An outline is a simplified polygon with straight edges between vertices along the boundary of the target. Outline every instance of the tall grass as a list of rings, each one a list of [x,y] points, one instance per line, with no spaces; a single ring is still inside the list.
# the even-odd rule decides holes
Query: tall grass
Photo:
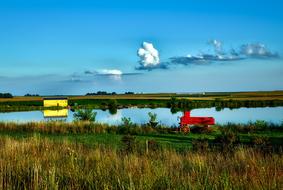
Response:
[[[42,138],[38,135],[30,138],[22,140],[17,140],[7,137],[0,139],[0,189],[282,189],[283,185],[283,156],[279,154],[274,154],[264,155],[252,149],[247,149],[239,148],[232,154],[226,154],[219,152],[196,152],[178,153],[172,150],[159,150],[145,153],[139,152],[135,152],[128,154],[124,154],[124,152],[103,147],[92,148],[79,144],[72,143],[68,141],[56,142]]]
[[[123,123],[115,126],[103,123],[97,123],[89,121],[78,121],[70,122],[56,121],[28,122],[24,123],[12,122],[0,122],[0,132],[30,132],[49,133],[54,134],[58,133],[63,134],[90,133],[103,133],[132,134],[136,135],[139,134],[153,134],[175,133],[179,130],[175,127],[160,125],[154,127],[149,123],[140,125],[132,122],[130,118],[122,118]],[[281,124],[277,124],[269,123],[261,121],[256,121],[258,122],[243,124],[236,124],[230,123],[222,125],[217,125],[208,130],[205,130],[197,126],[191,130],[194,133],[211,133],[217,131],[232,131],[242,133],[244,134],[249,133],[249,134],[261,132],[262,134],[266,132],[283,132],[283,121]]]

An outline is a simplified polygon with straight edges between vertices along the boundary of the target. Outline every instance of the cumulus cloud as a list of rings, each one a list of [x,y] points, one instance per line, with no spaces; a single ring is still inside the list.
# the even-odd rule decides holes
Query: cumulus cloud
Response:
[[[276,57],[280,56],[276,53],[271,52],[264,44],[258,43],[254,43],[252,44],[245,44],[240,47],[240,54],[251,57],[264,58],[268,58]]]
[[[135,69],[142,70],[150,70],[158,68],[162,68],[164,69],[166,68],[166,64],[160,63],[160,59],[158,50],[154,47],[152,43],[144,42],[143,42],[141,46],[142,47],[138,49],[137,54],[138,55],[140,59],[139,64],[140,62],[140,66]]]

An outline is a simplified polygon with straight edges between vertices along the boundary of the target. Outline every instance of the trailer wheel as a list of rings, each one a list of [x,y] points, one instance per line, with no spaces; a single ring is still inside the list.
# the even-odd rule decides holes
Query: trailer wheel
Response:
[[[185,126],[181,126],[181,132],[184,132],[182,133],[186,134],[190,133],[190,127],[187,125],[183,125]]]

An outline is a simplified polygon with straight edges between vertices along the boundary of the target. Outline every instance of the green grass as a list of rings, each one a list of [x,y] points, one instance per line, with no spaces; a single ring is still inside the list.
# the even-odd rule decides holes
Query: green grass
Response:
[[[84,108],[109,109],[109,102],[113,99],[117,101],[117,108],[125,108],[134,106],[141,107],[149,107],[153,108],[160,107],[168,107],[173,109],[171,110],[179,110],[199,108],[208,108],[212,107],[223,108],[231,108],[231,109],[243,107],[270,107],[283,106],[283,91],[272,91],[268,92],[209,92],[205,94],[175,94],[177,93],[153,94],[113,95],[82,96],[68,96],[69,101],[69,105],[75,109]],[[0,98],[0,112],[34,110],[40,110],[44,109],[42,97],[15,97],[13,98]],[[170,101],[172,97],[176,97],[175,102]]]
[[[246,126],[242,126],[234,124],[230,124],[230,126],[213,127],[212,131],[201,133],[196,132],[188,134],[178,133],[174,132],[174,130],[167,127],[159,128],[153,128],[149,126],[143,126],[135,125],[126,127],[124,126],[111,126],[103,124],[99,124],[88,122],[77,122],[73,123],[55,122],[41,122],[19,123],[6,123],[0,122],[0,136],[8,136],[17,139],[24,139],[33,136],[34,134],[38,134],[43,137],[57,141],[69,140],[68,141],[95,147],[102,145],[116,149],[121,147],[121,140],[123,135],[130,134],[134,135],[139,144],[144,145],[146,141],[154,140],[163,148],[168,148],[182,151],[191,149],[193,140],[206,139],[213,144],[214,140],[222,134],[222,130],[230,129],[236,132],[239,137],[241,143],[246,144],[250,144],[254,138],[267,138],[272,144],[276,145],[283,146],[283,131],[282,126],[275,126],[265,123],[266,127],[254,127],[255,124],[251,123]]]

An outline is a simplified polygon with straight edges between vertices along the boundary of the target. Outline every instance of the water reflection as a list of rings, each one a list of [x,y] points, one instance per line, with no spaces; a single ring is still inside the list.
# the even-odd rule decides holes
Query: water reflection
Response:
[[[229,108],[224,109],[220,111],[216,111],[215,108],[207,108],[195,109],[191,110],[191,116],[207,117],[209,116],[214,117],[217,123],[224,124],[228,122],[239,123],[246,123],[250,121],[263,120],[268,122],[281,123],[283,120],[283,107],[274,107],[272,108],[243,108],[230,110]],[[165,125],[172,126],[179,126],[180,119],[183,115],[183,111],[178,111],[174,114],[172,114],[169,108],[157,108],[153,109],[147,108],[128,108],[126,109],[118,109],[115,115],[110,114],[108,110],[105,111],[98,109],[93,110],[97,112],[96,121],[102,123],[106,123],[115,125],[122,123],[122,118],[124,117],[131,118],[131,121],[138,124],[149,123],[149,119],[148,112],[156,113],[158,122]],[[65,120],[69,122],[73,121],[73,114],[75,113],[70,110],[64,109],[66,110],[54,110],[36,111],[16,112],[4,113],[0,113],[0,121],[16,121],[20,122],[37,121],[41,121],[46,119],[44,118],[65,118]]]
[[[64,119],[63,120],[67,119],[68,115],[68,109],[62,109],[58,110],[45,110],[43,111],[43,115],[44,119],[51,120],[60,120]]]

